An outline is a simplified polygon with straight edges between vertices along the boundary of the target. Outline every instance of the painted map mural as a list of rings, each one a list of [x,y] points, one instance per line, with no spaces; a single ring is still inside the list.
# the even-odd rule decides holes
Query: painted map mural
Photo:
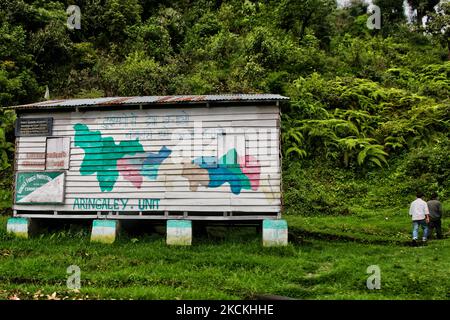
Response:
[[[138,139],[122,141],[117,144],[112,137],[104,137],[100,131],[91,131],[87,125],[79,123],[74,125],[75,135],[75,146],[84,150],[84,156],[79,170],[82,175],[95,175],[102,192],[112,191],[117,180],[120,175],[138,189],[142,186],[144,178],[151,180],[157,180],[160,165],[169,157],[172,152],[167,146],[162,146],[158,152],[146,152]],[[183,165],[181,175],[189,181],[189,187],[191,191],[197,191],[199,186],[210,188],[216,188],[228,183],[232,193],[238,195],[244,190],[258,190],[260,183],[261,168],[257,159],[252,156],[240,156],[234,147],[218,159],[214,156],[203,156],[187,161]]]
[[[153,180],[157,178],[159,166],[171,153],[171,150],[164,146],[156,153],[150,152],[146,152],[138,139],[132,140],[122,141],[117,145],[112,137],[102,137],[101,131],[91,131],[87,125],[78,123],[74,125],[75,135],[75,146],[83,149],[85,154],[80,167],[80,173],[83,175],[90,175],[95,174],[102,192],[112,191],[117,180],[120,174],[137,188],[141,187],[144,177]]]
[[[240,157],[237,153],[236,149],[232,148],[218,160],[216,157],[199,157],[193,160],[191,164],[184,167],[183,172],[183,176],[187,178],[190,182],[190,191],[196,191],[198,186],[202,185],[209,188],[215,188],[227,183],[229,183],[232,194],[240,194],[242,189],[247,190],[257,190],[260,182],[260,166],[258,161],[254,157],[250,156]],[[253,167],[246,167],[246,163],[252,163]]]

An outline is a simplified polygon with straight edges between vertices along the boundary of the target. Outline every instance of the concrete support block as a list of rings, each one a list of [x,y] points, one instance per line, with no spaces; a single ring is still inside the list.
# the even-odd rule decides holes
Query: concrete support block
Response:
[[[114,242],[118,233],[119,227],[120,225],[118,220],[94,220],[92,226],[91,238],[91,242],[98,242],[110,244]]]
[[[281,219],[275,220],[265,219],[267,220],[263,220],[263,246],[286,246],[288,242],[288,228],[286,220]]]
[[[167,220],[167,238],[166,243],[169,245],[191,245],[192,241],[192,221],[188,220]]]
[[[27,218],[13,217],[8,219],[7,224],[7,233],[13,234],[15,236],[21,238],[28,238],[30,235],[31,224],[31,220]]]

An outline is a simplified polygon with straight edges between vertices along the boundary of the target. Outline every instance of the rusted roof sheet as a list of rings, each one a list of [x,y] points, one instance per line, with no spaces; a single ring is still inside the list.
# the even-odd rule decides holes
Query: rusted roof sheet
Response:
[[[12,109],[48,109],[58,107],[100,107],[109,106],[132,105],[146,105],[153,104],[157,105],[170,104],[187,104],[191,103],[226,102],[255,101],[279,101],[288,100],[290,98],[276,94],[222,94],[220,95],[185,95],[163,96],[146,96],[124,97],[112,97],[89,99],[78,99],[56,100],[52,100],[23,105],[14,106],[8,107]]]

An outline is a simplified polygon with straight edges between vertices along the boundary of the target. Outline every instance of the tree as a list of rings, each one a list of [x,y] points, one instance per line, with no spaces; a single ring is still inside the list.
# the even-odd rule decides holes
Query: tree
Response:
[[[398,23],[403,22],[405,18],[404,13],[403,6],[403,2],[399,0],[374,0],[373,3],[380,7],[382,16],[382,25],[384,29],[391,29],[392,25],[394,25]],[[389,28],[386,27],[389,26]]]
[[[448,59],[450,62],[450,2],[443,2],[438,6],[438,10],[434,13],[430,13],[428,17],[429,17],[427,22],[426,27],[427,32],[431,33],[439,39],[443,46],[446,46],[448,50]]]
[[[280,15],[281,26],[286,29],[292,30],[301,41],[305,35],[305,32],[308,27],[320,28],[328,16],[333,12],[336,7],[336,2],[333,0],[306,0],[302,1],[288,0],[283,0],[280,6],[281,17]]]
[[[126,37],[125,31],[127,26],[139,23],[141,20],[141,12],[142,8],[137,0],[122,1],[116,0],[107,0],[103,11],[101,17],[103,24],[103,29],[108,30],[105,34],[106,38],[102,39],[107,43],[112,40],[117,43],[120,43],[124,41]]]
[[[33,56],[27,52],[26,33],[21,26],[13,26],[6,21],[2,23],[0,22],[0,107],[26,102],[30,102],[36,98],[39,90],[35,75],[31,70],[33,67]]]
[[[11,163],[10,159],[12,158],[12,154],[14,150],[14,144],[11,142],[13,139],[12,135],[13,131],[13,125],[15,118],[15,113],[9,110],[5,111],[0,109],[0,171],[5,169],[11,167]]]
[[[348,8],[349,14],[353,17],[357,17],[363,15],[367,12],[368,6],[368,4],[363,1],[365,0],[351,0],[349,5]]]
[[[407,0],[408,4],[412,7],[413,10],[417,10],[416,21],[416,23],[420,26],[422,25],[422,21],[425,16],[431,12],[434,12],[434,7],[438,4],[439,4],[440,0]]]

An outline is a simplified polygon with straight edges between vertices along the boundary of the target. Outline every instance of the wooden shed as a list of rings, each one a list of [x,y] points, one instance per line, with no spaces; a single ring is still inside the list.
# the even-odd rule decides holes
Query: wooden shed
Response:
[[[11,107],[17,111],[14,203],[13,210],[15,218],[81,218],[107,220],[136,219],[195,220],[249,220],[280,219],[281,209],[280,102],[287,101],[287,97],[271,94],[239,94],[233,95],[112,97],[91,99],[54,100]]]

